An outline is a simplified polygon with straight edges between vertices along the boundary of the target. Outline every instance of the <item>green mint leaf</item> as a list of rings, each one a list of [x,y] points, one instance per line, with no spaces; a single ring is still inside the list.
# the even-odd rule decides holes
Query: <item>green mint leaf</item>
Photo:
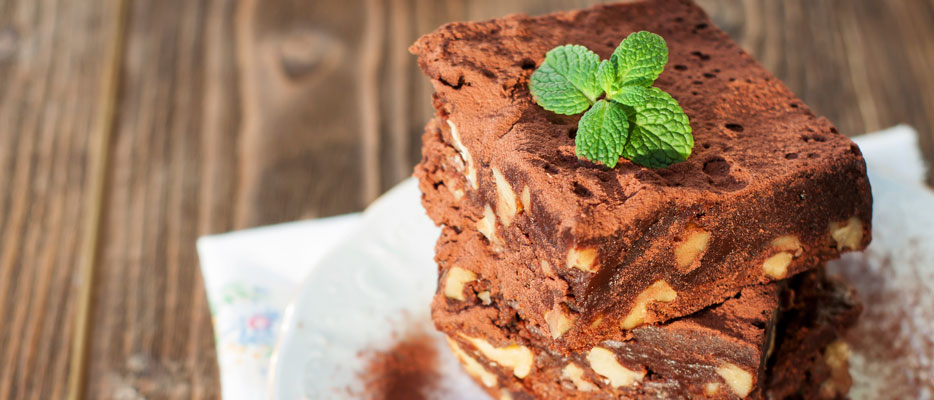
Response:
[[[694,142],[688,118],[676,100],[667,93],[655,87],[644,88],[629,87],[613,102],[619,102],[626,109],[631,129],[628,136],[628,140],[623,149],[622,156],[638,164],[653,168],[662,168],[687,159],[691,154]]]
[[[592,161],[599,162],[610,168],[615,167],[623,153],[629,130],[628,118],[625,110],[620,104],[604,100],[599,100],[581,118],[578,125],[578,129],[575,139],[576,152],[579,157],[583,157]]]
[[[554,48],[548,52],[542,65],[532,74],[529,84],[530,90],[535,102],[547,110],[561,114],[572,115],[580,113],[588,109],[602,93],[596,74],[600,61],[599,56],[584,46],[576,45],[565,45]]]
[[[534,101],[547,110],[562,114],[572,115],[585,112],[579,122],[575,143],[577,156],[614,168],[622,156],[639,165],[654,168],[661,168],[687,159],[692,152],[693,138],[689,119],[676,100],[664,91],[651,86],[661,73],[668,61],[668,50],[664,39],[653,33],[643,31],[631,34],[623,40],[608,60],[601,61],[597,55],[581,45],[566,45],[557,47],[548,52],[543,63],[531,76],[529,86]]]
[[[661,73],[668,61],[668,50],[665,40],[659,35],[645,31],[639,31],[631,34],[623,40],[611,56],[610,61],[616,66],[618,86],[628,86],[633,85],[649,87]]]
[[[649,87],[638,86],[634,86],[625,86],[621,88],[612,96],[607,96],[608,99],[629,107],[634,107],[642,105],[650,101]]]
[[[616,65],[609,60],[602,60],[596,72],[598,83],[605,93],[607,98],[611,99],[619,93],[622,89],[621,83],[617,78],[618,74],[617,73]]]

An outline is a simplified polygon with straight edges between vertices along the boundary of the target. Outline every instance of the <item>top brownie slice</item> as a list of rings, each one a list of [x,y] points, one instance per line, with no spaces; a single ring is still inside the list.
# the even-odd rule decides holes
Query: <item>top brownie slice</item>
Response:
[[[632,328],[685,315],[736,294],[742,286],[780,279],[839,256],[840,251],[861,249],[870,241],[871,195],[860,150],[823,118],[817,117],[793,94],[710,22],[702,10],[688,1],[664,0],[599,6],[585,10],[532,17],[517,15],[485,22],[448,24],[419,39],[410,49],[435,88],[434,103],[440,123],[429,125],[421,164],[415,169],[423,188],[447,187],[445,204],[425,204],[436,223],[479,230],[512,265],[522,263],[567,282],[568,291],[553,300],[579,314],[567,338],[571,344],[600,331]],[[669,63],[654,85],[674,96],[690,119],[696,146],[687,161],[661,169],[644,168],[622,159],[614,170],[577,158],[573,142],[579,116],[563,116],[546,111],[534,103],[528,89],[528,78],[551,48],[565,44],[582,44],[606,59],[625,36],[641,29],[664,36],[669,48]],[[441,177],[457,173],[457,179]]]

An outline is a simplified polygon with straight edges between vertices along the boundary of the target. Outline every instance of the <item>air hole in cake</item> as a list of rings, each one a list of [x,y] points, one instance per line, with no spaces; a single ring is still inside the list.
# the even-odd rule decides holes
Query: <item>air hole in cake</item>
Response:
[[[859,148],[856,144],[851,144],[850,147],[850,152],[855,155],[861,155],[861,152]]]
[[[716,73],[720,73],[722,71],[718,68],[716,68],[712,70],[714,71],[712,72]]]
[[[698,58],[702,61],[706,61],[710,59],[710,57],[709,55],[698,51],[693,51],[695,52],[691,52],[691,56],[692,55]]]
[[[835,134],[838,134],[839,133],[837,129],[835,127],[831,127],[830,129],[830,133],[831,132]]]
[[[797,108],[799,107],[797,103],[791,103],[788,105],[792,108]]]
[[[543,165],[543,169],[547,172],[551,174],[556,174],[559,172],[557,168],[554,166],[548,163],[546,163]]]
[[[691,82],[695,85],[702,85],[703,83],[703,82],[699,80],[696,80]]]
[[[786,155],[785,153],[785,158],[790,160],[792,159],[796,159],[798,158],[798,154],[796,153],[787,153]]]
[[[697,24],[695,27],[696,30],[702,30],[707,28],[708,26],[708,24],[706,23],[699,23],[701,24]]]
[[[713,177],[719,177],[724,176],[729,174],[730,168],[730,164],[724,159],[720,157],[714,157],[704,163],[703,169],[706,174]]]
[[[576,139],[577,127],[570,127],[567,132],[567,134],[568,138],[572,139]]]
[[[820,157],[818,153],[809,153],[807,156],[807,158],[812,159]]]
[[[674,20],[675,22],[680,23],[684,22],[684,19],[681,17],[676,17]]]
[[[736,80],[737,79],[732,77],[727,80],[730,82],[735,82]]]
[[[813,141],[816,142],[826,142],[826,138],[818,134],[813,134],[809,135],[802,135],[802,139],[805,143],[809,143]]]
[[[687,66],[679,64],[677,64],[673,66],[674,69],[679,71],[683,71],[687,70]]]
[[[525,70],[531,70],[535,68],[536,67],[536,63],[532,60],[528,58],[526,58],[521,61],[521,68]]]
[[[703,76],[706,78],[711,79],[716,77],[716,75],[712,73],[703,73]]]
[[[650,382],[659,379],[660,375],[653,370],[649,368],[646,366],[645,368],[646,372],[643,379],[650,381]]]
[[[708,143],[703,143],[702,146],[704,149],[708,149],[712,146]]]
[[[764,329],[766,326],[766,325],[765,321],[758,320],[754,320],[752,323],[754,326],[760,329]]]
[[[593,194],[590,190],[583,186],[578,182],[574,182],[573,187],[573,189],[574,193],[581,197],[588,198],[592,197],[594,195]]]
[[[695,96],[699,94],[697,91],[693,91],[691,92],[693,96],[694,94]]]
[[[457,90],[464,86],[466,83],[465,84],[465,79],[463,75],[461,75],[457,77],[456,83],[452,83],[448,81],[445,77],[440,77],[438,80],[443,84],[446,86],[450,87],[453,89]]]
[[[724,126],[728,129],[735,132],[742,132],[744,131],[744,127],[742,125],[733,123],[729,123]]]
[[[703,166],[703,171],[708,177],[708,183],[713,186],[720,189],[730,191],[738,190],[744,188],[747,184],[743,181],[738,179],[730,173],[732,168],[730,162],[721,157],[713,157],[706,161]],[[740,171],[737,167],[735,172]]]

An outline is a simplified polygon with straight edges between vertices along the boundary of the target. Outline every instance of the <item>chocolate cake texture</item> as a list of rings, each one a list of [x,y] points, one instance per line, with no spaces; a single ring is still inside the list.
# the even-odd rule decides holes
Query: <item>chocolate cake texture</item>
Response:
[[[479,272],[466,269],[461,264],[446,262],[456,250],[438,254],[441,271],[438,292],[432,305],[433,318],[438,329],[447,335],[453,351],[470,374],[496,398],[576,399],[655,398],[796,398],[839,398],[845,395],[849,384],[846,345],[837,340],[859,315],[860,307],[850,291],[841,283],[822,277],[820,270],[807,272],[786,280],[744,288],[736,297],[686,317],[659,324],[634,328],[628,340],[605,340],[586,351],[567,354],[552,350],[552,336],[522,318],[519,307],[503,298],[496,285]],[[455,240],[450,244],[465,253],[469,251]]]
[[[502,296],[508,302],[536,301],[529,309],[541,326],[559,310],[571,326],[553,338],[562,349],[584,352],[605,339],[647,324],[656,324],[691,314],[737,295],[744,287],[780,280],[815,267],[845,251],[863,249],[870,241],[871,195],[861,151],[826,119],[819,117],[718,28],[691,1],[661,0],[597,6],[589,9],[534,17],[515,15],[484,22],[448,24],[419,39],[410,49],[433,84],[437,118],[426,127],[422,161],[416,168],[428,214],[437,224],[482,234],[485,246],[498,254],[500,268],[525,268],[529,284],[504,286]],[[668,42],[669,63],[654,85],[674,96],[690,119],[695,146],[688,160],[663,169],[650,169],[622,160],[613,170],[577,158],[573,140],[579,116],[554,115],[534,103],[528,89],[528,78],[551,48],[565,44],[583,44],[605,59],[626,35],[642,30],[658,33]]]

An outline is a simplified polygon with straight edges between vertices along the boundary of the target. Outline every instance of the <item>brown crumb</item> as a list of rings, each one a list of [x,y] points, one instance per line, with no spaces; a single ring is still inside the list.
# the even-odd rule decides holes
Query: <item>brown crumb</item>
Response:
[[[367,360],[367,366],[361,374],[364,391],[364,398],[372,400],[394,400],[398,399],[415,400],[428,399],[430,393],[439,379],[437,350],[434,344],[434,339],[424,332],[418,332],[405,336],[390,348],[382,351],[374,351],[363,355]]]

